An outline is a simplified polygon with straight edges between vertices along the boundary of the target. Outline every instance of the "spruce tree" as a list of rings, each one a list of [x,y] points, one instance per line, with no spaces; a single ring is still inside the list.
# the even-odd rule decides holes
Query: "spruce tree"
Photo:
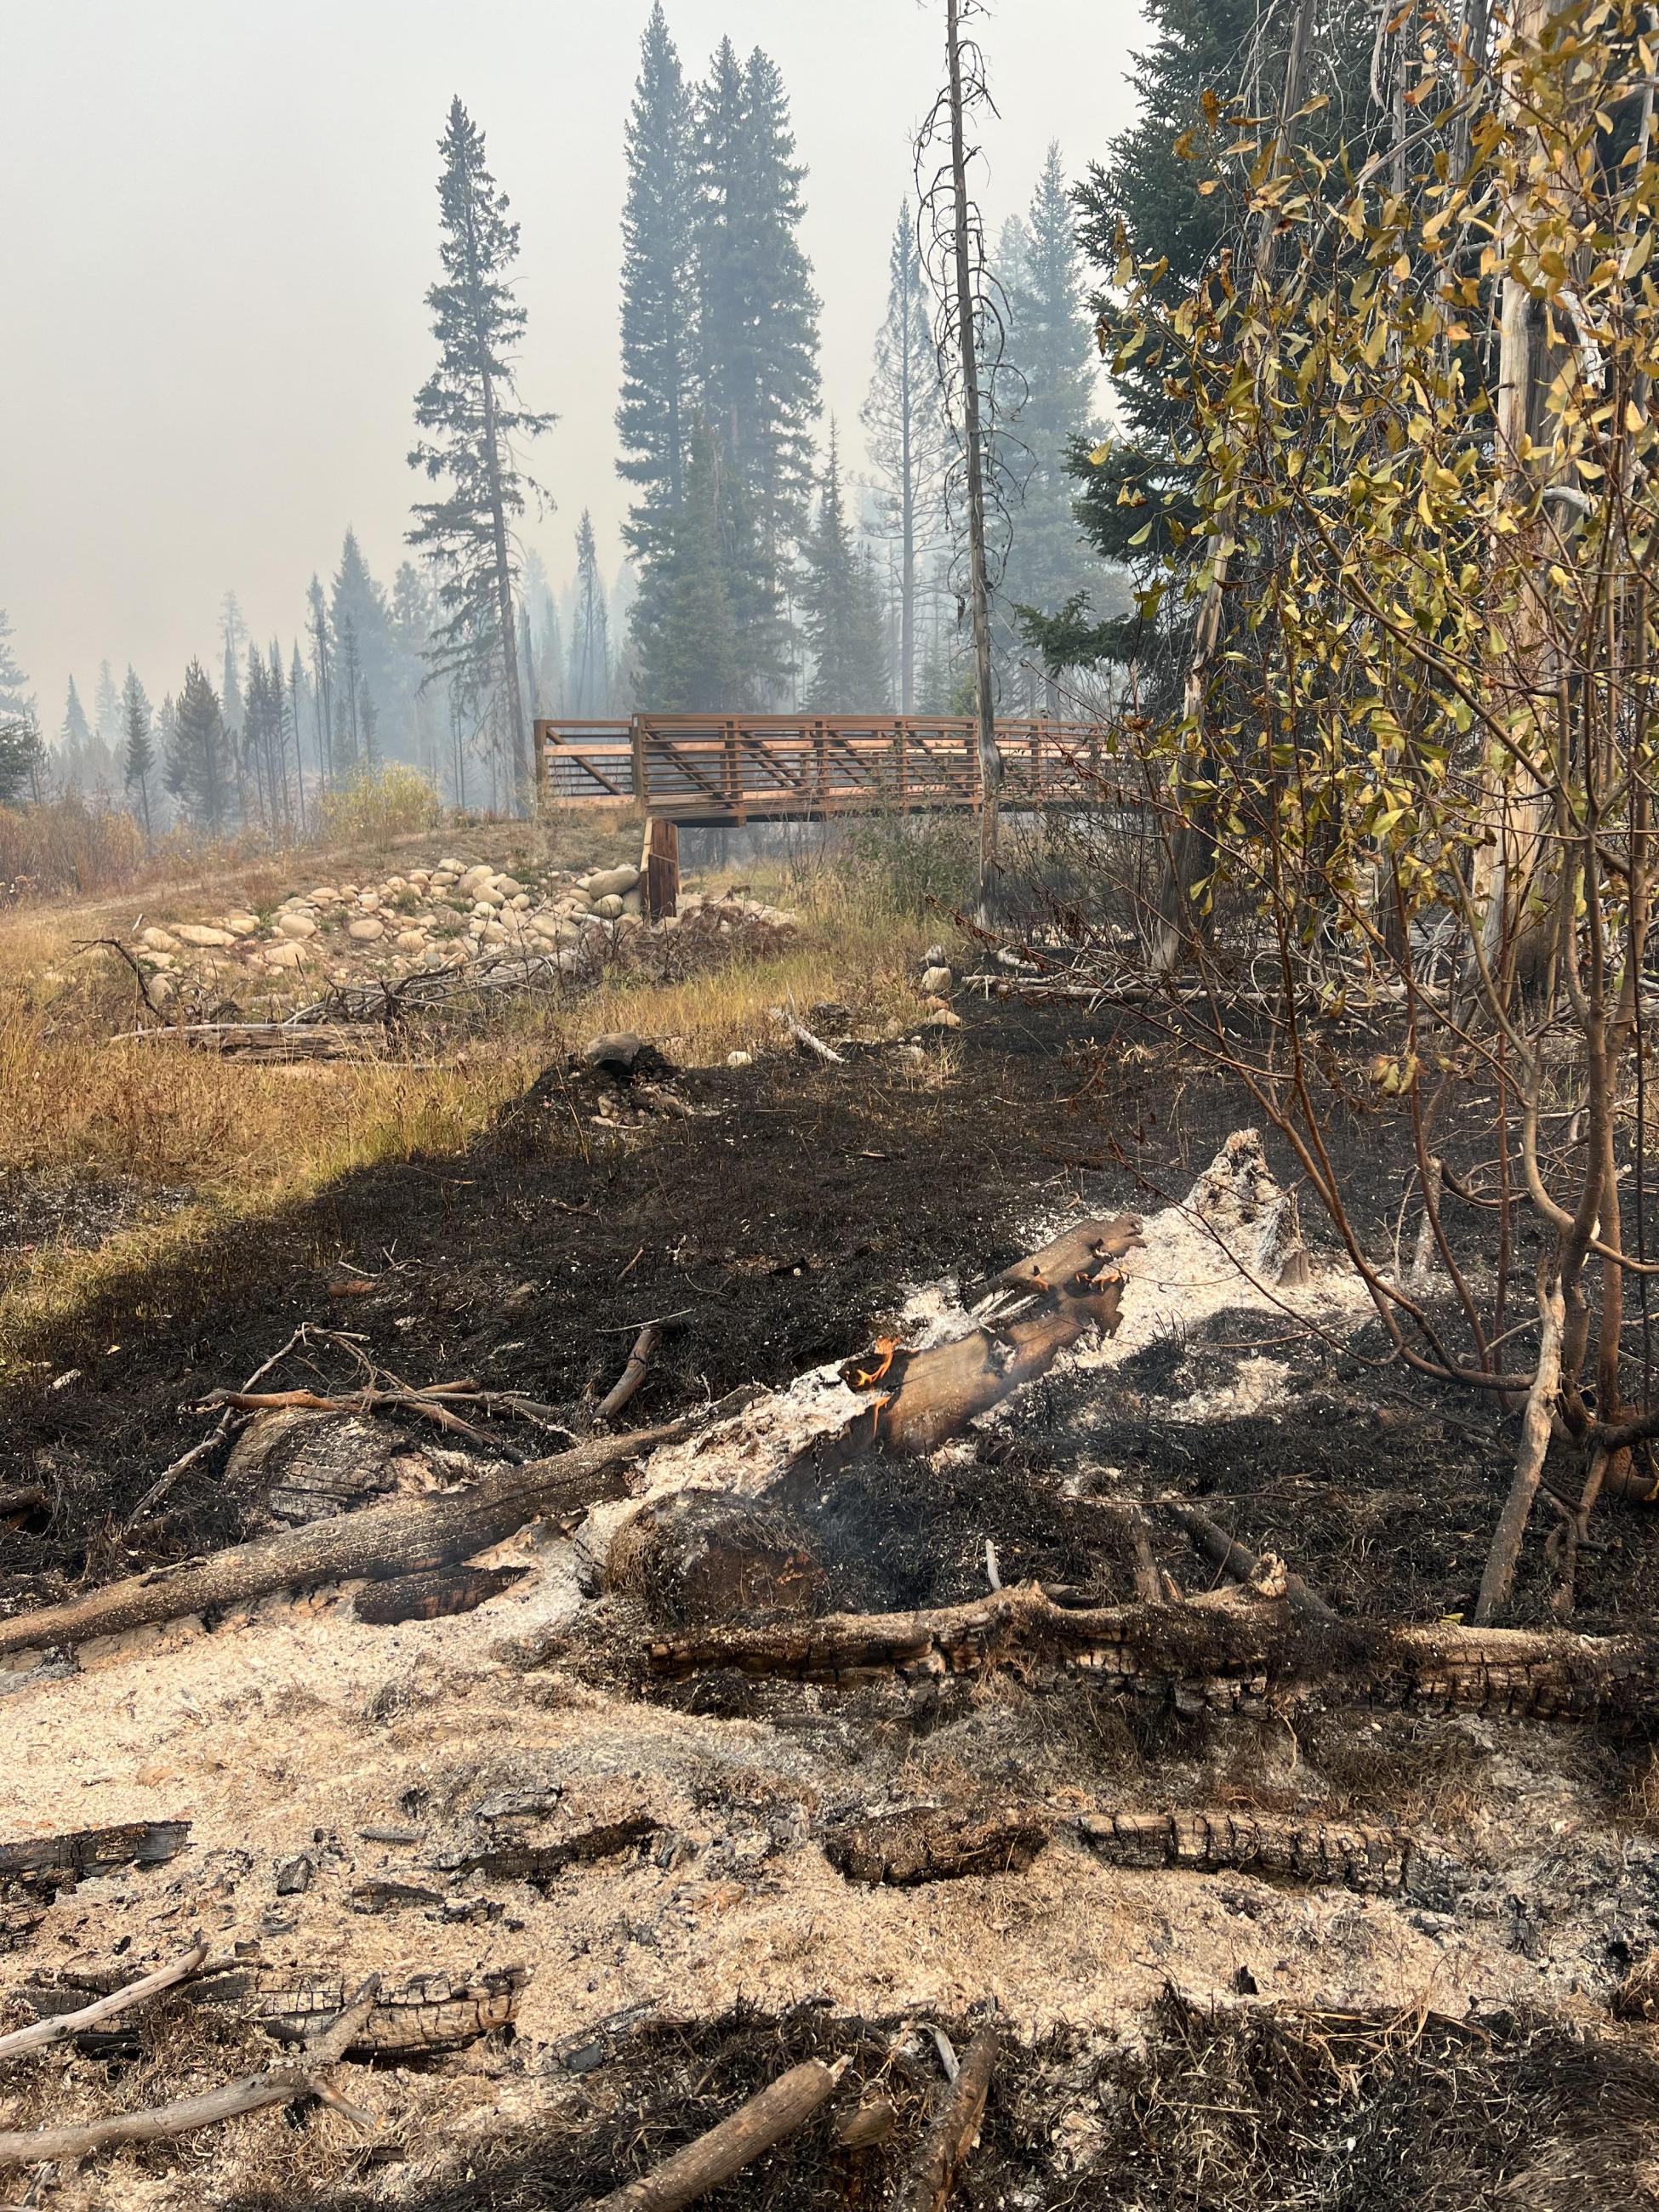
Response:
[[[694,419],[687,445],[684,495],[680,508],[665,519],[663,552],[649,603],[643,595],[635,609],[634,627],[644,703],[660,713],[703,713],[738,710],[750,702],[722,514],[722,475],[715,438],[702,415]]]
[[[776,66],[758,49],[741,65],[729,40],[723,41],[696,104],[696,237],[702,401],[724,474],[718,501],[726,513],[727,595],[738,627],[747,690],[760,696],[778,684],[784,666],[783,606],[787,574],[807,517],[812,479],[811,424],[818,411],[817,301],[797,234],[804,210],[787,100]]]
[[[120,697],[125,739],[122,765],[124,783],[129,794],[136,794],[147,845],[153,841],[149,785],[156,763],[152,732],[152,713],[146,694],[134,670],[129,665]]]
[[[73,675],[68,680],[64,714],[59,733],[59,744],[67,750],[72,750],[77,759],[83,757],[91,737],[91,731]]]
[[[114,682],[111,664],[106,658],[100,662],[94,713],[94,726],[97,735],[105,744],[113,748],[120,744],[125,731],[121,694]]]
[[[3,610],[0,610],[0,803],[10,805],[27,796],[37,797],[44,755],[34,700],[27,690],[27,679],[15,654],[12,625]]]
[[[520,231],[507,216],[508,202],[486,167],[484,140],[458,96],[452,104],[441,146],[440,280],[428,293],[440,363],[416,399],[416,423],[423,435],[410,453],[410,465],[447,487],[441,497],[416,504],[409,542],[430,550],[441,566],[439,595],[446,616],[433,641],[434,668],[490,673],[502,687],[513,775],[520,805],[530,803],[531,766],[520,684],[514,611],[518,574],[509,532],[525,507],[525,483],[514,457],[514,441],[534,439],[555,419],[525,409],[518,397],[514,362],[527,319],[510,286]]]
[[[386,589],[372,574],[353,527],[347,530],[343,542],[340,562],[331,586],[330,623],[337,639],[348,620],[354,630],[360,675],[380,698],[389,697],[396,687],[397,650],[392,613]]]
[[[617,472],[639,490],[624,531],[625,540],[647,572],[662,554],[662,518],[678,511],[684,497],[686,439],[696,400],[696,300],[691,101],[660,0],[657,0],[642,39],[641,68],[625,137],[629,182],[624,210],[621,319],[623,386],[616,422],[622,451]]]
[[[289,732],[295,761],[297,822],[302,837],[306,833],[307,822],[306,796],[304,748],[302,736],[305,722],[304,695],[307,686],[307,678],[300,646],[296,640],[292,647],[288,681],[288,708],[289,718]]]
[[[361,722],[362,672],[355,624],[349,614],[343,617],[336,638],[337,687],[338,695],[335,736],[334,766],[337,781],[349,781],[359,773],[362,764]]]
[[[1139,113],[1074,191],[1079,243],[1097,282],[1091,307],[1109,358],[1124,327],[1116,276],[1126,251],[1139,265],[1160,264],[1157,288],[1171,310],[1201,284],[1224,280],[1224,255],[1235,240],[1238,218],[1236,198],[1222,189],[1221,153],[1237,138],[1231,115],[1255,84],[1276,84],[1283,76],[1286,21],[1262,15],[1255,0],[1146,0],[1151,43],[1133,58]],[[1157,344],[1143,345],[1112,373],[1120,427],[1105,441],[1097,461],[1081,441],[1072,452],[1079,522],[1097,558],[1145,575],[1161,570],[1195,520],[1194,462],[1188,423],[1166,389],[1167,366]],[[1297,126],[1300,139],[1315,158],[1360,167],[1377,125],[1367,82],[1375,16],[1357,0],[1334,0],[1317,30],[1315,64],[1323,95]],[[1143,705],[1170,697],[1183,650],[1185,618],[1178,595],[1169,594],[1154,624],[1078,600],[1027,628],[1053,667],[1136,658],[1147,680]]]
[[[1076,214],[1066,185],[1058,144],[1051,144],[1004,277],[1010,310],[1009,349],[1018,374],[1021,398],[1015,425],[1017,495],[1011,514],[1011,542],[1002,586],[1004,604],[1054,615],[1079,591],[1099,590],[1097,566],[1084,540],[1075,512],[1078,492],[1070,468],[1074,453],[1094,444],[1094,348],[1076,231]]]
[[[244,709],[240,670],[240,652],[247,634],[236,592],[232,589],[224,594],[220,612],[222,648],[222,674],[220,705],[225,731],[232,737],[239,736],[243,726]]]
[[[578,557],[568,695],[570,714],[580,717],[599,717],[609,714],[611,695],[611,661],[607,605],[599,568],[596,541],[590,514],[584,509],[576,539]]]
[[[875,533],[894,546],[897,572],[899,700],[904,714],[916,711],[919,594],[927,554],[943,539],[942,492],[945,432],[925,280],[911,208],[902,204],[890,252],[887,313],[877,341],[873,375],[861,417],[879,489]]]
[[[198,659],[188,666],[166,757],[164,780],[193,827],[216,839],[225,835],[233,819],[233,797],[226,734],[219,699]]]
[[[828,459],[823,479],[817,514],[803,548],[800,597],[806,641],[814,662],[806,705],[822,714],[878,711],[889,702],[890,692],[878,602],[868,567],[857,552],[846,513],[836,432],[832,422]]]

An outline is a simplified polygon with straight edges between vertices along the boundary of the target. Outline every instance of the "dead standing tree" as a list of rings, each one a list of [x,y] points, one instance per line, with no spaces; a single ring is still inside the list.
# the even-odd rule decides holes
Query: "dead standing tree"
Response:
[[[993,440],[1006,325],[998,288],[988,270],[981,213],[969,191],[969,171],[978,152],[968,145],[967,130],[977,111],[994,112],[981,47],[962,33],[963,22],[983,12],[981,0],[946,0],[946,81],[918,135],[915,149],[919,244],[937,300],[935,340],[946,420],[957,446],[957,463],[946,472],[946,502],[960,514],[966,541],[967,579],[974,651],[980,804],[979,920],[986,924],[995,901],[999,803],[1004,769],[995,735],[996,705],[990,615],[994,554],[987,537],[988,503],[997,499]],[[942,150],[943,156],[929,172],[930,159]]]

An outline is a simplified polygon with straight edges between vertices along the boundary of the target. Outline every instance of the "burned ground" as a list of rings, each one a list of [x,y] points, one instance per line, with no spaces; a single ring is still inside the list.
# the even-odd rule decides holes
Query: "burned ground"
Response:
[[[1599,2205],[1651,2197],[1651,2069],[1608,2021],[1618,1984],[1659,1946],[1659,1863],[1650,1747],[1579,1729],[1364,1711],[1230,1718],[1139,1708],[1078,1674],[820,1685],[722,1674],[650,1680],[648,1607],[552,1530],[513,1547],[499,1593],[459,1618],[366,1617],[337,1589],[277,1601],[216,1630],[184,1624],[6,1701],[23,1727],[52,1728],[60,1764],[33,1816],[50,1823],[180,1816],[197,1824],[177,1865],[83,1884],[20,1937],[35,1969],[125,1946],[148,1962],[199,1918],[263,1971],[523,1972],[514,2027],[377,2074],[384,2135],[357,2147],[332,2114],[264,2115],[228,2149],[122,2153],[121,2182],[183,2172],[222,2205],[562,2208],[644,2169],[803,2056],[850,2057],[848,2098],[891,2100],[891,2136],[848,2152],[826,2111],[718,2198],[732,2207],[885,2202],[940,2079],[927,2022],[966,2033],[969,2008],[999,1992],[1009,2027],[964,2203],[1215,2209]],[[246,1228],[108,1299],[12,1395],[0,1485],[45,1472],[52,1502],[7,1534],[9,1607],[231,1540],[259,1522],[261,1489],[205,1461],[125,1540],[118,1525],[162,1466],[209,1427],[200,1394],[247,1376],[304,1320],[356,1333],[376,1364],[417,1382],[465,1376],[529,1394],[574,1431],[617,1374],[643,1320],[672,1322],[625,1424],[647,1423],[847,1357],[940,1278],[982,1280],[1028,1247],[1033,1226],[1180,1194],[1249,1110],[1202,1068],[1117,1050],[1110,1027],[1001,1006],[910,1054],[883,1046],[834,1069],[793,1054],[671,1079],[684,1115],[559,1066],[465,1157],[364,1172],[253,1236]],[[1121,1502],[1146,1502],[1158,1565],[1190,1595],[1215,1580],[1156,1498],[1196,1502],[1253,1550],[1281,1553],[1353,1624],[1436,1620],[1468,1605],[1508,1469],[1511,1439],[1493,1408],[1381,1366],[1368,1328],[1330,1342],[1256,1310],[1193,1318],[1175,1298],[1142,1349],[1106,1370],[1066,1363],[928,1462],[799,1455],[765,1495],[823,1568],[815,1602],[846,1611],[948,1606],[982,1596],[990,1571],[1100,1605],[1124,1601],[1137,1571]],[[1301,1820],[1371,1821],[1438,1839],[1470,1874],[1455,1899],[1296,1892],[1259,1870],[1122,1869],[1085,1848],[1086,1814],[1188,1806]],[[914,1886],[850,1882],[830,1847],[839,1827],[921,1806],[964,1820],[1042,1817],[1047,1848]],[[21,2110],[138,2103],[211,2078],[189,2035],[128,2060],[30,2066]],[[1644,1629],[1652,1522],[1622,1502],[1601,1512],[1574,1626]],[[1408,1164],[1381,1158],[1361,1115],[1347,1130],[1376,1236],[1389,1232]],[[1534,1539],[1517,1613],[1545,1620],[1551,1580]],[[322,1346],[283,1379],[344,1384],[349,1364]],[[501,1438],[535,1451],[540,1431],[503,1422]]]
[[[205,1432],[194,1403],[210,1387],[235,1387],[303,1320],[356,1333],[378,1362],[417,1382],[460,1376],[526,1393],[577,1419],[614,1379],[643,1320],[672,1322],[632,1419],[667,1417],[750,1382],[770,1385],[854,1350],[921,1280],[988,1275],[1018,1252],[1020,1217],[1077,1202],[1113,1207],[1177,1195],[1250,1107],[1204,1066],[1118,1052],[1118,1024],[1010,1005],[970,1010],[966,1027],[912,1057],[872,1051],[836,1071],[792,1054],[678,1079],[691,1117],[652,1115],[626,1139],[592,1126],[600,1085],[556,1068],[467,1155],[365,1170],[255,1231],[239,1223],[179,1262],[125,1280],[49,1343],[8,1395],[0,1483],[46,1480],[52,1499],[9,1529],[0,1601],[15,1607],[76,1582],[186,1554],[243,1533],[211,1455],[174,1488],[163,1512],[123,1535],[122,1523],[157,1472]],[[1478,1395],[1440,1391],[1384,1363],[1380,1328],[1340,1346],[1228,1317],[1188,1328],[1174,1312],[1167,1335],[1104,1395],[1078,1376],[1043,1383],[1000,1474],[981,1458],[957,1475],[848,1476],[821,1510],[839,1601],[891,1604],[945,1602],[975,1586],[989,1534],[1011,1579],[1086,1580],[1087,1564],[1044,1495],[1082,1465],[1119,1468],[1134,1492],[1173,1488],[1202,1501],[1247,1544],[1287,1550],[1340,1608],[1401,1618],[1461,1611],[1472,1601],[1510,1445],[1497,1411]],[[1579,1565],[1579,1622],[1595,1628],[1640,1619],[1651,1524],[1627,1509],[1604,1516]],[[1342,1132],[1372,1235],[1391,1234],[1410,1163],[1384,1157],[1376,1139],[1393,1121],[1357,1113]],[[1228,1419],[1224,1455],[1201,1421],[1169,1418],[1264,1357],[1291,1370],[1285,1403]],[[1546,1619],[1547,1580],[1536,1545],[1524,1557],[1516,1618]],[[277,1379],[326,1389],[349,1377],[325,1353]],[[926,1553],[905,1493],[921,1483],[929,1504]],[[1312,1243],[1333,1241],[1310,1205],[1304,1223]]]

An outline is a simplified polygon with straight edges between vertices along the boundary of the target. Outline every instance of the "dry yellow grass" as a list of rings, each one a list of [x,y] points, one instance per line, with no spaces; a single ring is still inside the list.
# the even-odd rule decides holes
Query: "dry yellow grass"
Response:
[[[91,1249],[64,1241],[46,1246],[17,1267],[0,1300],[0,1367],[40,1357],[56,1323],[135,1268],[188,1250],[232,1217],[253,1221],[351,1171],[380,1163],[462,1152],[550,1060],[599,1030],[628,1029],[665,1041],[677,1060],[708,1064],[733,1049],[776,1050],[781,1037],[769,1010],[790,999],[801,1009],[826,998],[848,1001],[867,1018],[915,1018],[919,954],[935,928],[892,913],[872,886],[849,898],[845,881],[825,873],[779,883],[750,870],[747,879],[803,911],[800,933],[775,952],[665,984],[619,975],[574,1002],[520,999],[459,1043],[424,1039],[414,1060],[389,1057],[284,1066],[243,1063],[173,1042],[121,1041],[132,1014],[131,982],[110,953],[76,953],[77,941],[131,931],[133,915],[103,902],[10,916],[0,929],[0,1171],[48,1179],[129,1177],[155,1202],[133,1223]],[[153,912],[184,918],[243,901],[255,908],[352,863],[337,854],[297,868],[284,863],[147,895]],[[594,823],[567,834],[561,864],[585,865],[627,833],[619,824]],[[456,848],[537,834],[501,824],[501,836],[439,833]]]

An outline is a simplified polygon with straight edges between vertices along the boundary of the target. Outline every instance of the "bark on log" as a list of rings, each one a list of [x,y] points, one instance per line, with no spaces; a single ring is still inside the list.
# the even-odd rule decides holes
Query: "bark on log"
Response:
[[[653,1639],[646,1649],[650,1671],[672,1680],[716,1668],[849,1687],[889,1678],[918,1681],[1017,1667],[1036,1674],[1078,1671],[1105,1692],[1155,1699],[1186,1713],[1267,1713],[1311,1702],[1350,1703],[1640,1727],[1659,1720],[1659,1645],[1643,1637],[1595,1638],[1555,1632],[1334,1626],[1296,1614],[1279,1584],[1265,1582],[1249,1591],[1220,1591],[1177,1604],[1073,1610],[1055,1606],[1030,1584],[961,1606],[908,1613],[826,1616],[813,1622],[697,1632]]]
[[[781,1614],[810,1615],[820,1603],[826,1578],[799,1526],[778,1505],[728,1492],[688,1491],[644,1510],[617,1534],[605,1561],[605,1588],[627,1590],[641,1597],[653,1620],[668,1627]]]
[[[1116,1811],[1084,1815],[1077,1824],[1080,1836],[1094,1854],[1115,1865],[1201,1871],[1241,1870],[1265,1878],[1381,1894],[1401,1892],[1443,1910],[1468,1882],[1468,1873],[1454,1856],[1431,1842],[1391,1828],[1280,1817],[1220,1809],[1171,1813]]]
[[[501,1541],[536,1516],[577,1518],[599,1499],[626,1495],[625,1468],[642,1453],[685,1436],[690,1425],[678,1423],[619,1437],[594,1440],[552,1457],[514,1468],[454,1497],[398,1498],[347,1516],[288,1530],[202,1559],[126,1579],[76,1600],[0,1621],[0,1654],[76,1643],[166,1620],[247,1601],[275,1591],[361,1577],[380,1579],[451,1566]]]
[[[994,1280],[997,1288],[1077,1295],[1094,1289],[1111,1262],[1144,1242],[1142,1220],[1137,1216],[1123,1215],[1109,1220],[1092,1219],[1083,1222],[1003,1271]]]
[[[507,1967],[461,1977],[434,1972],[410,1976],[394,1988],[377,1989],[372,2003],[363,2008],[342,2052],[374,2057],[459,2049],[513,2021],[528,1974],[522,1967]],[[226,2008],[237,2018],[252,2021],[284,2042],[308,2042],[341,2012],[348,1998],[341,1975],[326,1969],[312,1973],[289,1966],[231,1970],[190,1985],[191,2001]]]
[[[592,2205],[590,2212],[672,2212],[699,2199],[803,2125],[833,2094],[847,2063],[844,2059],[831,2065],[811,2059],[784,2074],[727,2118],[662,2163],[650,2173],[622,2185]]]
[[[49,1892],[85,1876],[100,1875],[125,1865],[148,1867],[164,1863],[185,1848],[191,1825],[186,1820],[129,1823],[0,1844],[0,1891],[15,1882],[32,1890]]]
[[[902,2212],[941,2212],[979,2136],[996,2055],[996,2030],[988,2023],[976,2030],[927,2131],[912,2176],[896,2200]]]

